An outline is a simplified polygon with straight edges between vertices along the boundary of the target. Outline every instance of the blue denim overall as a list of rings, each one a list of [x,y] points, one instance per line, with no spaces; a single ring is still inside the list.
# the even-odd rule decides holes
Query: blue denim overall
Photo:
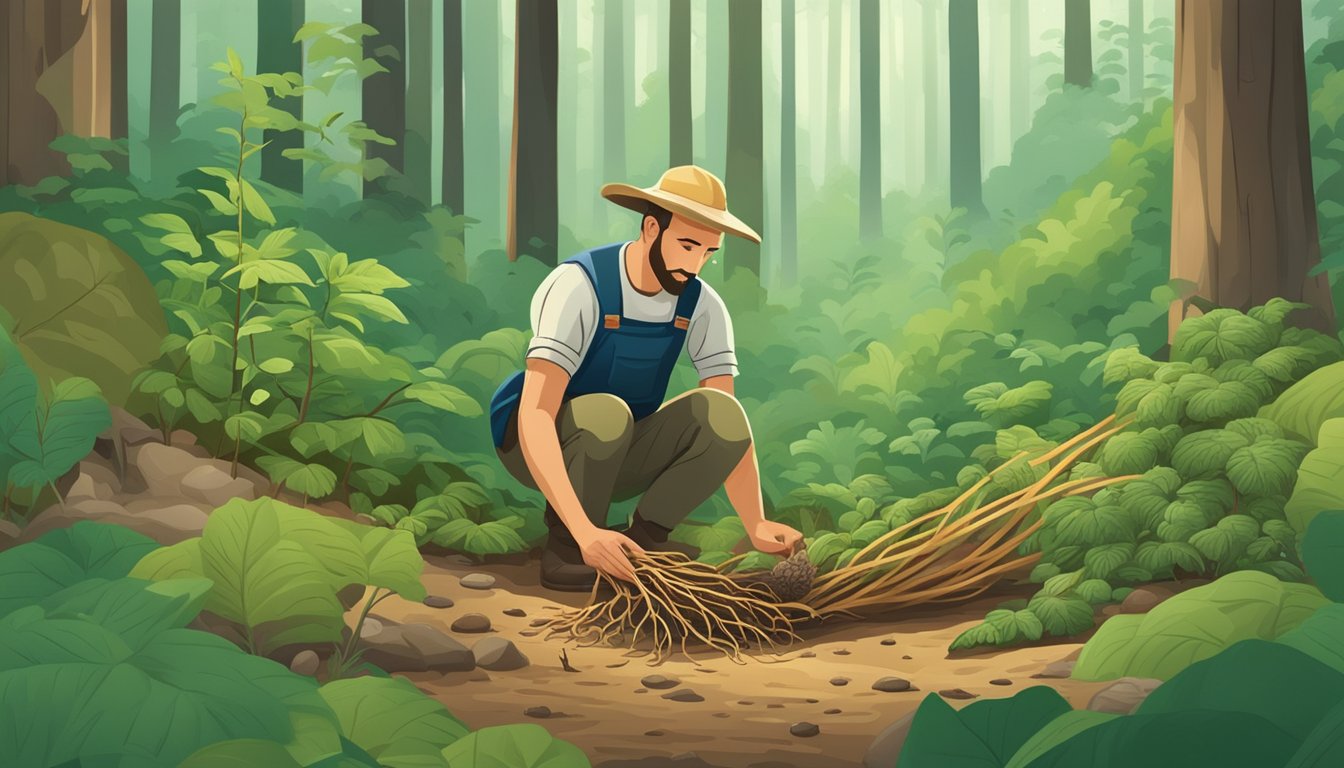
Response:
[[[664,323],[630,319],[623,315],[621,242],[580,253],[566,261],[580,264],[595,288],[601,318],[586,354],[568,384],[562,402],[580,395],[602,392],[616,395],[627,403],[636,421],[657,411],[663,402],[672,371],[683,347],[686,333],[701,292],[701,284],[698,278],[689,279],[678,299],[672,321]],[[519,370],[505,380],[493,395],[490,408],[492,438],[496,447],[502,447],[510,417],[517,407],[523,385],[524,371]]]

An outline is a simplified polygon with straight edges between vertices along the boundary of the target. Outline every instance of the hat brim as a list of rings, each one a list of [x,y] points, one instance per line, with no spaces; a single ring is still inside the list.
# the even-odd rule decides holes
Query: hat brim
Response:
[[[656,188],[640,188],[620,183],[608,183],[601,188],[601,195],[612,202],[640,213],[644,212],[646,203],[653,203],[704,226],[760,244],[762,239],[757,232],[728,211],[712,208],[680,196],[668,194]]]

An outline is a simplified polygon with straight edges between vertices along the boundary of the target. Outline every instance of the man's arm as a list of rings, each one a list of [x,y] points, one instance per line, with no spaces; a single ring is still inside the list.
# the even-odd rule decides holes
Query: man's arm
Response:
[[[724,486],[730,502],[740,518],[754,546],[763,551],[788,555],[802,538],[801,533],[785,525],[765,520],[758,465],[753,440],[748,446],[744,455],[725,480]],[[701,386],[720,390],[735,397],[733,377],[727,374],[708,377],[700,381]]]
[[[585,561],[592,567],[621,578],[634,579],[633,567],[622,550],[622,545],[639,552],[639,547],[620,533],[596,527],[587,516],[568,476],[556,427],[558,413],[571,375],[557,363],[530,356],[525,360],[526,370],[517,412],[519,444],[527,466],[537,485],[581,548]]]

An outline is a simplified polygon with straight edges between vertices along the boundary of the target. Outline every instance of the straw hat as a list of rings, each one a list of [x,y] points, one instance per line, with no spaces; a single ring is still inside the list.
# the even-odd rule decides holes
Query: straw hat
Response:
[[[721,180],[710,172],[695,165],[685,165],[672,168],[665,172],[655,186],[641,189],[627,184],[609,183],[601,187],[601,195],[616,204],[643,213],[650,202],[705,226],[758,243],[762,240],[754,230],[727,210],[725,188]]]

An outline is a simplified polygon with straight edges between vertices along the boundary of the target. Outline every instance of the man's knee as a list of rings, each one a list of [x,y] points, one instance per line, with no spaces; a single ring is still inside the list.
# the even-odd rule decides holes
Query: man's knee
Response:
[[[694,399],[693,412],[703,431],[717,441],[744,450],[751,443],[751,432],[748,420],[742,405],[735,397],[721,390],[705,387],[701,387],[691,391],[688,396]]]
[[[581,441],[584,451],[597,458],[608,458],[628,444],[633,432],[633,416],[628,405],[621,398],[605,393],[594,393],[577,397],[568,401],[561,410],[561,443],[572,437]]]

